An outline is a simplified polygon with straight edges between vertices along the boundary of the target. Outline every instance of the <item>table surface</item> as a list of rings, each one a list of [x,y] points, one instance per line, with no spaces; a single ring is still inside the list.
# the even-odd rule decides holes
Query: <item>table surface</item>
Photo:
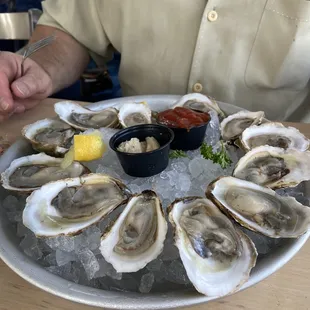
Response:
[[[280,310],[292,309],[305,310],[310,308],[310,240],[305,245],[295,257],[277,272],[253,287],[246,290],[211,303],[204,305],[188,308],[185,310],[229,310],[240,309],[271,310],[282,309]],[[82,310],[86,310],[97,309],[68,301],[45,292],[25,281],[12,271],[0,260],[0,310],[10,310],[14,309],[29,310],[37,310],[41,309],[56,310],[65,310],[69,309]],[[0,147],[6,148],[9,144],[14,142],[20,135],[21,128],[26,125],[43,118],[54,116],[53,104],[59,100],[51,99],[47,99],[42,102],[40,106],[19,116],[15,116],[8,121],[0,125]],[[303,133],[310,138],[310,124],[295,124],[289,124],[296,127]]]

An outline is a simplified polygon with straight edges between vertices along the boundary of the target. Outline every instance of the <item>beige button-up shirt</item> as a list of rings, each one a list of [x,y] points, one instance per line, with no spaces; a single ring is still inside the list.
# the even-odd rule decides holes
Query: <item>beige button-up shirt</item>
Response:
[[[122,54],[119,76],[124,95],[159,94],[183,94],[194,91],[207,94],[218,100],[240,106],[250,110],[264,110],[268,118],[280,120],[288,119],[299,120],[310,110],[310,104],[305,100],[309,92],[310,60],[310,1],[304,0],[140,0],[48,0],[43,3],[44,13],[39,23],[56,27],[69,33],[86,47],[99,64],[104,62],[112,47]]]

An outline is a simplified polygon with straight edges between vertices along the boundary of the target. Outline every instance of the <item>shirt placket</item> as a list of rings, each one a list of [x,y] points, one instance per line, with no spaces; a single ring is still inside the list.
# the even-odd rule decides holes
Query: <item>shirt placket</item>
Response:
[[[206,91],[207,85],[204,84],[201,78],[201,62],[207,57],[204,55],[204,51],[201,46],[207,42],[206,33],[208,29],[212,23],[217,22],[218,18],[218,13],[216,9],[216,4],[219,0],[209,0],[206,5],[202,18],[197,39],[194,55],[193,56],[192,65],[189,78],[188,87],[188,92],[193,92],[202,93]]]

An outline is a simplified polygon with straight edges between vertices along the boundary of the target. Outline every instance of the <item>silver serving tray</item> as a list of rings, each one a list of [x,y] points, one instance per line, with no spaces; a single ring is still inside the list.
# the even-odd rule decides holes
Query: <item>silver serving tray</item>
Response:
[[[69,300],[93,306],[102,307],[106,309],[166,309],[189,306],[205,303],[213,299],[199,294],[194,290],[190,291],[168,291],[165,293],[154,293],[146,294],[105,291],[73,283],[57,276],[47,271],[41,266],[24,254],[18,246],[20,239],[16,237],[14,228],[7,219],[4,212],[0,207],[0,257],[10,268],[27,281],[36,286],[48,292]],[[308,239],[310,232],[297,239],[286,240],[282,247],[277,248],[267,256],[259,259],[256,266],[252,271],[249,281],[242,286],[240,290],[245,289],[261,281],[278,270],[291,259],[298,252]],[[93,110],[99,110],[111,106],[117,106],[129,101],[147,101],[153,110],[159,111],[167,108],[173,104],[179,97],[170,95],[154,95],[150,96],[141,96],[131,97],[109,100],[88,105]],[[12,160],[25,155],[34,153],[27,141],[21,139],[12,145],[0,159],[0,172],[2,172],[8,167]],[[240,108],[224,103],[219,103],[222,110],[228,114],[236,113]],[[1,186],[0,191],[0,201],[8,194]],[[306,184],[305,189],[305,195],[310,196],[310,188]]]

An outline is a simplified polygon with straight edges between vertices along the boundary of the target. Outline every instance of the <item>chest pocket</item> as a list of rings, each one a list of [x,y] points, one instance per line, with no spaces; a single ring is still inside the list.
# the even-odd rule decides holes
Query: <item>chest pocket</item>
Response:
[[[245,82],[249,88],[283,89],[300,90],[306,87],[310,77],[310,1],[304,0],[267,0],[260,22],[248,61],[245,73]]]

